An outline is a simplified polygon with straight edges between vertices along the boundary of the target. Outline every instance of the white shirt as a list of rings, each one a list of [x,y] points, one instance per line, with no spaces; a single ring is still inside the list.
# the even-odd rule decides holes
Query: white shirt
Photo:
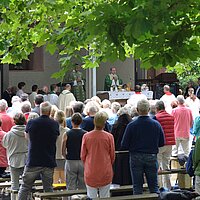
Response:
[[[134,106],[132,107],[137,107],[137,105],[138,101],[143,100],[141,99],[147,100],[147,99],[146,95],[140,93],[136,93],[132,95],[131,95],[129,99],[127,100],[127,104]]]
[[[165,94],[159,99],[162,100],[164,102],[166,113],[167,111],[170,115],[172,111],[172,108],[171,103],[176,100],[176,96],[175,98],[174,94]]]
[[[187,106],[191,109],[193,117],[194,120],[197,116],[199,116],[200,105],[200,101],[197,97],[195,98],[197,99],[193,100],[189,97],[187,97],[185,101],[186,105]]]

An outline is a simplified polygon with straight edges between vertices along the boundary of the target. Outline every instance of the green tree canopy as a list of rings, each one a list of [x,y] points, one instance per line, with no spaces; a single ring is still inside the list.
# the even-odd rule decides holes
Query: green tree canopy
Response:
[[[45,45],[47,51],[53,54],[57,51],[60,55],[61,73],[65,71],[68,66],[70,66],[72,57],[75,57],[84,63],[83,67],[97,67],[100,62],[113,61],[119,59],[123,61],[127,57],[133,56],[142,61],[142,66],[148,68],[152,67],[157,68],[169,66],[174,67],[177,62],[184,63],[189,60],[196,61],[200,54],[200,1],[198,0],[1,0],[0,3],[0,47],[1,63],[19,63],[23,59],[27,59],[29,54],[33,51],[35,46],[41,46]],[[89,50],[86,56],[80,57],[79,50],[83,48]]]
[[[184,64],[182,63],[178,63],[173,67],[168,66],[167,69],[168,72],[172,72],[176,73],[180,83],[180,85],[183,89],[187,87],[188,83],[192,83],[194,85],[192,86],[197,86],[197,80],[200,76],[200,60],[196,60],[198,61],[190,61]]]

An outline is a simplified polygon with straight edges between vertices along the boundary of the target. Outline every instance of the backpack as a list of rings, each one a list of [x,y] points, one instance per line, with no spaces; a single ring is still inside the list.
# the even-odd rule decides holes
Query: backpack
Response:
[[[198,194],[191,191],[186,190],[182,190],[178,189],[179,190],[175,190],[167,192],[161,192],[159,196],[159,200],[191,200],[197,197],[198,195]]]

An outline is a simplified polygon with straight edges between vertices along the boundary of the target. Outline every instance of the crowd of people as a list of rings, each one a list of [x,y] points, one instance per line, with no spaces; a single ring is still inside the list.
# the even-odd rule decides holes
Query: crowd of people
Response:
[[[165,174],[162,179],[158,178],[158,170],[169,170],[169,161],[171,156],[176,156],[180,154],[189,155],[191,144],[191,138],[196,137],[195,155],[193,160],[196,179],[196,192],[200,194],[200,164],[198,156],[200,147],[199,143],[200,127],[200,118],[199,114],[200,106],[200,102],[195,92],[199,92],[200,85],[195,91],[192,87],[188,88],[188,94],[186,98],[182,95],[175,96],[171,93],[168,85],[164,85],[164,94],[160,100],[148,100],[146,96],[141,94],[141,87],[137,84],[135,93],[127,100],[127,104],[122,106],[117,102],[112,102],[107,99],[101,100],[99,97],[95,96],[83,102],[77,100],[71,91],[71,84],[64,85],[63,89],[58,95],[58,87],[55,83],[50,86],[50,93],[45,85],[40,92],[37,85],[32,85],[32,93],[28,95],[24,91],[25,82],[18,83],[18,91],[12,94],[13,89],[8,88],[0,102],[0,175],[2,176],[8,168],[11,174],[11,188],[14,190],[19,190],[19,200],[26,200],[34,182],[39,176],[42,180],[45,192],[52,192],[53,176],[55,168],[60,169],[65,169],[66,181],[66,187],[68,190],[87,189],[87,194],[89,198],[102,197],[109,197],[110,183],[122,185],[133,185],[133,194],[143,194],[144,173],[150,193],[158,193],[160,187],[172,188],[170,176]],[[20,187],[19,180],[22,174],[22,183]]]

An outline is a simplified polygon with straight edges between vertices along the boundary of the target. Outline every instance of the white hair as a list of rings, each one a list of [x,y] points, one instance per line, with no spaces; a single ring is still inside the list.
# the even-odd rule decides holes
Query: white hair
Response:
[[[21,102],[21,98],[17,96],[13,96],[11,100],[11,103],[14,104],[16,102]]]
[[[84,112],[83,110],[84,114],[88,115],[88,113],[94,112],[94,114],[100,110],[100,105],[95,101],[90,101],[85,105]]]
[[[104,99],[102,102],[102,107],[105,108],[110,108],[111,107],[111,103],[108,99]]]
[[[1,99],[0,102],[0,111],[5,111],[8,106],[7,101],[5,99]]]

